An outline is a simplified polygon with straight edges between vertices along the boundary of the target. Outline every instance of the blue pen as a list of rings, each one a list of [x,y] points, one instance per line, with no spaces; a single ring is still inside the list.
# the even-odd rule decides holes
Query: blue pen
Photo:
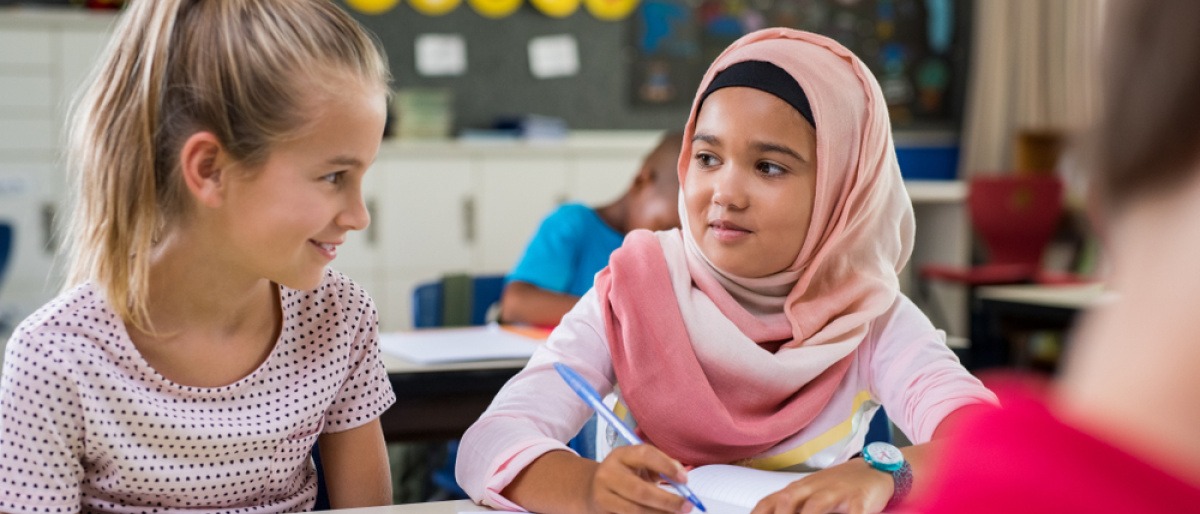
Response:
[[[571,388],[590,406],[611,425],[615,428],[618,433],[632,444],[643,444],[643,441],[618,418],[615,413],[604,404],[595,389],[570,367],[560,362],[555,362],[554,367]],[[661,478],[669,483],[685,498],[696,506],[701,512],[706,512],[706,508],[695,495],[686,485],[679,483],[660,473]]]

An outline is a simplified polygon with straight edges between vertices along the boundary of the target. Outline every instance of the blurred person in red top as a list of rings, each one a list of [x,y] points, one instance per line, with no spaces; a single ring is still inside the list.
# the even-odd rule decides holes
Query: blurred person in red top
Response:
[[[1004,407],[977,416],[963,424],[940,460],[938,478],[910,508],[922,513],[1101,512],[1175,512],[1200,510],[1200,338],[1200,274],[1195,270],[1200,256],[1200,58],[1200,3],[1193,0],[1112,0],[1107,7],[1100,118],[1074,147],[1083,169],[1090,173],[1090,215],[1102,234],[1113,269],[1105,281],[1114,298],[1088,311],[1075,332],[1060,376],[1053,384],[993,383]]]

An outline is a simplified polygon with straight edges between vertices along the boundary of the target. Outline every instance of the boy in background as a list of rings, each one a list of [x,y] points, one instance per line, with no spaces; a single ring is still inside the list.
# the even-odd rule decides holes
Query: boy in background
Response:
[[[677,167],[683,134],[675,131],[664,134],[658,144],[645,158],[630,186],[620,198],[606,205],[594,208],[579,204],[564,204],[544,219],[517,265],[507,278],[501,300],[500,319],[507,323],[518,323],[542,326],[556,326],[561,319],[592,286],[595,274],[608,265],[609,255],[622,244],[625,234],[635,229],[666,230],[679,226],[678,202],[679,186]]]

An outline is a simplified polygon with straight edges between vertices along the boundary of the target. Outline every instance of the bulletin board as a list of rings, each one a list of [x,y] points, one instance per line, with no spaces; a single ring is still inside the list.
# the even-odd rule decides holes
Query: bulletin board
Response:
[[[881,83],[895,129],[957,131],[960,124],[966,88],[973,0],[641,0],[632,14],[615,21],[597,19],[582,8],[560,19],[545,15],[525,0],[512,14],[499,19],[485,18],[467,7],[467,2],[445,15],[431,17],[418,14],[402,2],[390,12],[377,16],[356,16],[383,39],[397,77],[397,86],[435,86],[452,91],[456,128],[485,127],[498,117],[532,113],[561,118],[573,129],[663,129],[680,127],[686,120],[690,102],[707,66],[727,45],[749,31],[768,26],[789,26],[831,36],[861,57]],[[411,58],[414,37],[428,32],[451,32],[464,35],[468,49],[468,73],[456,78],[424,78],[414,71]],[[576,37],[581,64],[576,76],[539,80],[530,74],[525,45],[533,38],[553,34],[569,34]]]
[[[788,0],[772,1],[731,0],[643,0],[639,11],[632,21],[635,55],[629,70],[631,104],[646,107],[687,108],[706,68],[719,53],[740,36],[757,29],[774,26],[794,27],[826,35],[840,42],[864,60],[881,84],[895,128],[957,128],[961,115],[967,71],[971,2],[963,0]]]

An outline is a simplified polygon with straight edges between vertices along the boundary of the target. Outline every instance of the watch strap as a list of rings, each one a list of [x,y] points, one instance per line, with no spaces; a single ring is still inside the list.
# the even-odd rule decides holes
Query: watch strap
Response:
[[[913,476],[911,467],[906,460],[900,468],[891,472],[894,480],[894,492],[885,509],[890,509],[902,502],[908,495],[912,488]]]

